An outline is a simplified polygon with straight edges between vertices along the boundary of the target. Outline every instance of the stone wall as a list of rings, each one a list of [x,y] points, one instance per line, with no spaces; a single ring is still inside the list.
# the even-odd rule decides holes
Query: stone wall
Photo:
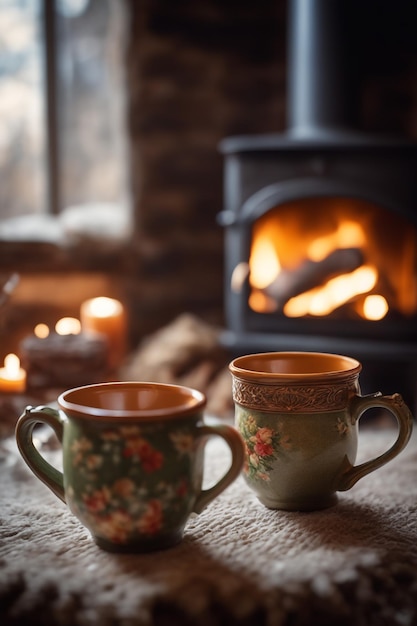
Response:
[[[137,223],[136,244],[138,278],[133,295],[136,317],[143,329],[160,326],[182,311],[191,311],[210,321],[221,322],[223,314],[223,230],[216,222],[216,216],[222,209],[222,158],[218,151],[218,142],[226,135],[278,131],[284,126],[284,89],[285,3],[267,0],[232,2],[205,0],[197,2],[137,2],[130,0],[130,37],[127,61],[130,102],[128,130],[132,149],[132,182]]]

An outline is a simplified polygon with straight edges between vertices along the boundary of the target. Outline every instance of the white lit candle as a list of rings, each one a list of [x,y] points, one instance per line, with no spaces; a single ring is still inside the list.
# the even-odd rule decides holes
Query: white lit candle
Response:
[[[82,303],[80,314],[82,331],[88,333],[98,333],[104,336],[107,340],[109,351],[109,366],[113,368],[117,367],[121,362],[126,350],[126,345],[127,327],[125,310],[121,302],[115,299],[104,297],[95,297]]]
[[[13,392],[18,393],[24,391],[26,386],[26,371],[20,367],[20,361],[17,355],[10,353],[4,358],[4,367],[0,368],[0,391],[5,392]]]
[[[57,334],[62,336],[67,335],[76,335],[80,334],[81,330],[81,322],[77,318],[69,317],[66,317],[59,319],[55,326],[55,330]]]

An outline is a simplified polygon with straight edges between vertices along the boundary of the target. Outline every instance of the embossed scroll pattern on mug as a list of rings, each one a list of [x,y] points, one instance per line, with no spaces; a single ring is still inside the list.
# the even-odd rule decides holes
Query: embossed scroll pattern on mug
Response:
[[[292,411],[305,412],[338,410],[346,407],[349,397],[357,391],[354,381],[347,381],[310,385],[272,385],[251,383],[233,378],[233,399],[238,404],[251,409],[266,411],[277,411],[288,412]]]

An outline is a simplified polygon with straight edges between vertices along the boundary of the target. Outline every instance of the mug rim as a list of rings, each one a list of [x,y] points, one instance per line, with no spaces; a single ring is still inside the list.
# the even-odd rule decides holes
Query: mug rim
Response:
[[[67,414],[85,419],[98,418],[104,421],[113,421],[117,419],[129,421],[151,421],[157,419],[173,419],[195,415],[205,407],[207,400],[205,394],[193,388],[181,385],[148,381],[111,381],[109,382],[97,383],[71,388],[61,393],[57,400],[58,406]],[[182,396],[183,402],[173,403],[155,408],[144,408],[138,407],[133,409],[125,408],[120,409],[98,406],[98,401],[84,402],[80,399],[93,392],[101,390],[105,393],[109,391],[122,391],[128,389],[163,391],[173,394],[178,392],[180,401]]]
[[[273,351],[259,353],[247,354],[237,357],[229,363],[229,370],[233,376],[247,380],[251,380],[255,382],[260,382],[265,381],[269,382],[290,381],[313,381],[322,379],[324,375],[327,379],[338,379],[358,375],[362,368],[361,363],[355,358],[334,353],[322,352],[294,351]],[[275,371],[271,368],[261,367],[269,361],[270,364],[279,360],[283,362],[292,360],[293,362],[300,361],[302,359],[312,359],[322,363],[332,361],[346,364],[346,367],[328,367],[324,368],[319,371],[314,370],[297,372],[291,371]],[[258,363],[257,367],[253,366],[254,361]],[[251,361],[252,366],[247,366]]]

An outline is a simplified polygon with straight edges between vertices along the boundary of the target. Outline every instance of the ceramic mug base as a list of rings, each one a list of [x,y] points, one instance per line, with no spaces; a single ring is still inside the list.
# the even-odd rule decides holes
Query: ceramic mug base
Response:
[[[94,540],[97,546],[108,552],[129,554],[127,553],[145,553],[163,550],[173,547],[182,541],[183,535],[181,532],[154,538],[147,538],[140,541],[128,543],[115,543],[99,537],[93,537]]]
[[[321,510],[331,507],[337,504],[338,500],[338,496],[335,493],[328,496],[301,502],[288,500],[282,501],[262,496],[257,496],[259,501],[266,507],[273,510],[296,511],[305,512]]]

